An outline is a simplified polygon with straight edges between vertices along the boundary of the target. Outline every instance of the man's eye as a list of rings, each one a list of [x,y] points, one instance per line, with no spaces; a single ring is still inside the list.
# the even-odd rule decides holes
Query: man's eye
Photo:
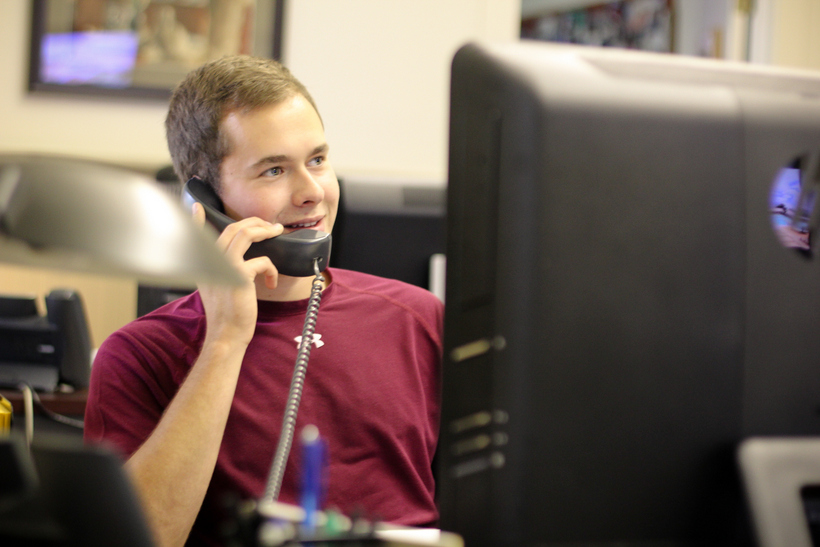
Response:
[[[322,156],[318,156],[313,158],[309,161],[310,165],[315,166],[322,165],[326,159]]]
[[[261,174],[264,176],[276,176],[281,175],[283,171],[281,167],[273,167],[268,169]]]

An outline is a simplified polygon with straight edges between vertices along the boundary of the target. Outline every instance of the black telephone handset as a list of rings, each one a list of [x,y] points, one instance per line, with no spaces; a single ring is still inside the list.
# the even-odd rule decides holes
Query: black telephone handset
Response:
[[[316,230],[303,229],[262,241],[252,243],[245,255],[245,260],[267,255],[281,274],[296,277],[306,277],[315,275],[314,261],[318,260],[318,271],[324,271],[328,265],[331,251],[331,234]],[[235,221],[225,214],[223,204],[212,188],[199,178],[193,177],[184,185],[182,193],[183,202],[189,209],[196,201],[204,207],[207,220],[220,232]]]

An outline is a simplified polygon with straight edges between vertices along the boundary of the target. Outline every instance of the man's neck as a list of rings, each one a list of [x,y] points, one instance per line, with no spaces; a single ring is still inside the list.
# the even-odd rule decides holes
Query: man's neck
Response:
[[[257,297],[259,300],[276,301],[294,301],[306,299],[310,297],[314,277],[293,277],[280,275],[278,279],[278,286],[274,289],[267,289],[262,278],[256,278]],[[325,279],[324,285],[325,289],[329,283],[329,273],[326,271],[322,274]]]

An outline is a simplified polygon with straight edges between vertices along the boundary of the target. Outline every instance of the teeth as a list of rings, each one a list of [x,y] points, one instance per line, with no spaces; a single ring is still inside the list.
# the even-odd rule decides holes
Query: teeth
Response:
[[[297,228],[306,227],[310,227],[314,226],[319,223],[317,222],[319,221],[316,222],[308,223],[292,224],[288,226],[290,227]]]

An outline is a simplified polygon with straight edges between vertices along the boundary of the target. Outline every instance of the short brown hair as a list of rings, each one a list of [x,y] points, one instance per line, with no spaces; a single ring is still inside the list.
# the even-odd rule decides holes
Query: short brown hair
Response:
[[[240,55],[224,57],[207,63],[189,73],[173,92],[165,122],[167,142],[177,177],[183,182],[196,175],[219,191],[220,181],[220,166],[224,157],[230,153],[230,143],[219,133],[220,124],[227,114],[236,111],[247,112],[257,108],[281,102],[297,94],[305,97],[318,113],[316,106],[304,85],[295,78],[287,68],[275,60]]]

